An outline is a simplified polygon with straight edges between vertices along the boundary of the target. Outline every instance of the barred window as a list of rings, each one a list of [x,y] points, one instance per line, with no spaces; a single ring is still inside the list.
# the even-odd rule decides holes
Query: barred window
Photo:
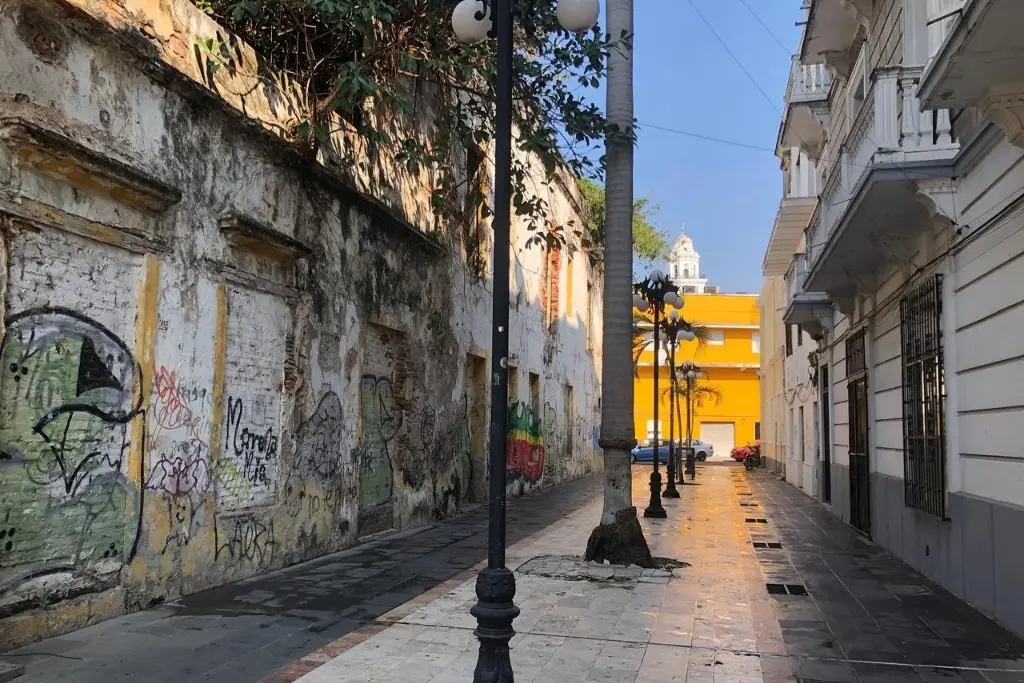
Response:
[[[945,391],[942,335],[941,276],[937,275],[904,296],[901,302],[902,371],[905,496],[905,505],[945,519],[946,467],[945,444]]]

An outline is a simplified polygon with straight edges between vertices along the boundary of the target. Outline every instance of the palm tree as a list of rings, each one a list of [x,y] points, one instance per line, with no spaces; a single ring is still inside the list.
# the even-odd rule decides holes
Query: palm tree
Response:
[[[695,410],[702,407],[706,404],[717,405],[722,402],[723,396],[719,388],[698,378],[688,379],[685,374],[686,370],[678,366],[672,378],[677,398],[676,410],[678,422],[681,428],[683,424],[681,412],[683,404],[687,406],[687,418],[686,425],[687,449],[693,448],[689,440],[692,436],[691,425]],[[687,456],[687,468],[692,475],[692,450],[686,450]],[[676,469],[682,481],[683,469],[677,465]]]
[[[606,138],[605,270],[602,385],[603,391],[600,445],[604,452],[605,470],[604,503],[601,520],[588,539],[585,559],[652,568],[654,562],[632,503],[631,450],[635,440],[633,418],[633,382],[628,373],[632,304],[633,134],[633,0],[607,0],[607,34],[614,37],[627,36],[609,52],[606,90],[608,131]]]
[[[639,377],[639,365],[642,355],[653,346],[653,317],[649,311],[639,311],[634,309],[632,320],[632,349],[634,377]],[[689,329],[694,333],[697,346],[696,353],[701,352],[706,346],[710,338],[710,329],[700,324],[691,324]]]

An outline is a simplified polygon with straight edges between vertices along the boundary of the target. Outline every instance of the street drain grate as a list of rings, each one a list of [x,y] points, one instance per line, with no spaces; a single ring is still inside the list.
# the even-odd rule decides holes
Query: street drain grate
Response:
[[[782,549],[783,547],[782,543],[778,542],[763,542],[754,541],[752,544],[754,548],[769,549]]]
[[[749,496],[753,494],[750,492],[739,492],[738,495],[743,496]]]
[[[776,595],[807,596],[810,595],[804,585],[796,584],[766,583],[766,587],[769,594]]]
[[[745,522],[748,523],[767,524],[767,519],[761,518],[745,518]]]
[[[758,503],[745,502],[741,502],[740,505],[746,507],[757,507]]]

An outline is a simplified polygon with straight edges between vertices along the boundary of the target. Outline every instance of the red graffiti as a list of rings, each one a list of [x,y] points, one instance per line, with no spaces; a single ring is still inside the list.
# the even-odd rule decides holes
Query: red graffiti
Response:
[[[165,429],[175,429],[190,423],[193,415],[184,391],[178,389],[176,373],[169,371],[161,365],[154,379],[157,396],[157,408],[155,412],[157,423]]]
[[[543,445],[531,444],[527,439],[509,439],[507,475],[510,479],[520,477],[531,483],[539,481],[543,474],[545,459],[545,450]]]
[[[205,444],[206,438],[200,431],[200,420],[194,415],[191,405],[192,401],[205,398],[206,389],[188,388],[183,386],[176,374],[162,366],[154,374],[155,402],[153,413],[154,419],[153,439],[157,438],[162,430],[174,430],[186,427],[192,438]]]

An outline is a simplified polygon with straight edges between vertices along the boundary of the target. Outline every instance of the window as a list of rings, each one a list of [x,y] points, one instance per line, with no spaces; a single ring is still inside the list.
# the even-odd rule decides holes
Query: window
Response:
[[[792,325],[785,325],[785,355],[790,357],[793,353]]]
[[[540,384],[540,378],[539,374],[530,372],[529,376],[530,406],[535,420],[540,419],[541,409],[540,403],[541,399]]]
[[[571,255],[567,257],[566,276],[566,314],[568,318],[572,318],[575,314],[574,295],[574,260]]]
[[[901,298],[901,315],[904,457],[905,505],[940,518],[945,518],[946,479],[944,414],[945,394],[941,318],[941,276],[937,276]]]
[[[725,331],[720,329],[713,329],[708,331],[708,345],[723,345],[725,342]]]
[[[759,421],[754,423],[754,432],[755,440],[759,441],[761,438],[761,424]]]
[[[574,390],[573,385],[567,384],[564,387],[564,406],[566,422],[566,430],[565,434],[566,442],[566,452],[570,458],[574,456],[574,435],[576,423],[576,408]]]
[[[509,405],[514,405],[518,402],[519,394],[519,386],[518,382],[519,378],[518,373],[518,367],[513,364],[509,364],[507,369],[508,381],[508,399]]]
[[[690,277],[689,272],[690,272],[688,268],[684,268],[683,275],[684,278],[688,278]]]
[[[752,352],[756,354],[760,354],[760,336],[759,332],[754,332],[752,336]]]
[[[646,440],[651,444],[655,438],[661,439],[660,438],[662,423],[661,419],[658,422],[658,428],[656,433],[655,428],[655,424],[654,420],[647,420]]]
[[[804,334],[801,325],[797,325],[797,346],[802,346],[804,342],[803,340]]]
[[[592,285],[588,282],[587,286],[585,320],[586,332],[586,348],[589,352],[593,350],[593,289]]]

